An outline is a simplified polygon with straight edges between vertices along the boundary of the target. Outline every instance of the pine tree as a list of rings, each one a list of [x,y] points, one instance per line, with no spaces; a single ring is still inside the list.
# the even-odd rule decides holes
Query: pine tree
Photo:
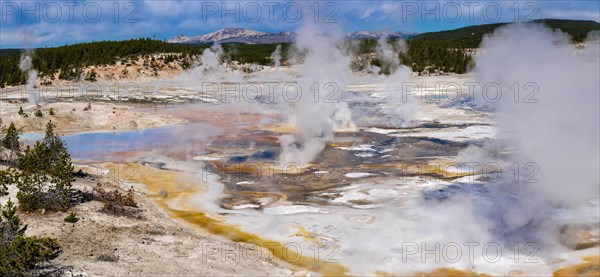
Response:
[[[49,178],[42,172],[34,170],[22,170],[17,176],[16,181],[16,185],[19,190],[17,193],[17,198],[19,201],[19,209],[30,212],[42,209],[55,209],[59,207],[52,205],[55,203],[49,203],[47,195],[49,190],[46,184],[47,184]]]
[[[46,169],[47,159],[46,150],[43,144],[38,141],[32,149],[29,145],[25,149],[23,157],[20,160],[19,165],[19,169],[24,172],[29,173],[39,171],[45,171]]]
[[[34,211],[42,209],[51,210],[66,210],[70,207],[69,196],[72,191],[72,183],[74,180],[73,171],[73,167],[70,156],[61,138],[54,133],[55,126],[50,120],[46,126],[46,133],[43,140],[37,142],[33,148],[28,147],[19,165],[21,172],[18,177],[16,182],[19,190],[17,194],[20,209],[27,211]]]
[[[7,149],[11,150],[11,154],[15,153],[19,153],[20,151],[19,134],[13,122],[11,122],[11,123],[4,138],[2,142],[2,146]]]
[[[46,148],[47,165],[51,165],[49,172],[51,176],[51,181],[54,186],[53,190],[63,199],[68,202],[68,196],[71,192],[71,184],[74,180],[73,173],[74,168],[73,167],[70,155],[62,140],[58,135],[54,134],[55,125],[50,120],[47,125],[46,132],[44,139],[44,144]]]
[[[44,135],[43,143],[47,153],[46,153],[48,165],[54,164],[61,160],[63,155],[67,157],[70,164],[70,156],[62,140],[59,136],[54,133],[55,125],[52,121],[49,121],[46,126],[45,137]],[[51,169],[48,166],[47,169]]]
[[[2,118],[0,118],[0,142],[3,142],[4,140],[4,138],[2,137],[4,137],[2,132],[3,126],[2,127],[3,123]]]
[[[71,160],[69,155],[66,151],[60,153],[60,158],[54,165],[51,170],[51,182],[54,186],[53,185],[52,191],[57,194],[60,198],[64,200],[63,203],[68,202],[68,197],[71,192],[72,188],[72,182],[74,181],[73,172],[73,168]]]
[[[0,243],[7,243],[12,242],[15,238],[20,236],[24,236],[27,226],[22,226],[20,219],[16,214],[17,210],[13,202],[9,199],[8,201],[2,209],[2,213],[0,217]]]
[[[0,196],[3,196],[8,195],[8,185],[14,184],[13,179],[13,170],[10,168],[8,168],[4,170],[0,170]]]

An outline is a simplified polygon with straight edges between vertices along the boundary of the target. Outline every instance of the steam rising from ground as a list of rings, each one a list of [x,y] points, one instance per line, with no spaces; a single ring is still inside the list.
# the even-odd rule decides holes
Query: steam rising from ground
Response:
[[[528,235],[546,242],[554,240],[558,226],[550,223],[554,207],[576,207],[598,197],[600,193],[598,170],[599,166],[600,116],[598,109],[600,65],[597,40],[588,42],[585,50],[579,51],[570,43],[568,35],[537,25],[515,25],[497,30],[494,35],[484,40],[482,53],[477,62],[475,73],[481,83],[498,83],[504,92],[511,93],[511,88],[520,87],[519,96],[509,95],[503,96],[496,106],[501,139],[505,139],[515,147],[514,161],[518,163],[524,175],[536,171],[532,179],[522,175],[519,182],[506,180],[502,189],[508,194],[515,195],[515,201],[500,202],[503,213],[499,214],[506,235],[518,233]],[[533,181],[527,184],[524,180]]]
[[[380,37],[376,50],[378,59],[384,64],[385,68],[375,68],[375,73],[383,73],[382,70],[386,70],[388,75],[383,81],[388,105],[385,112],[391,117],[388,123],[392,127],[409,127],[418,109],[418,101],[406,91],[402,92],[405,88],[404,84],[410,81],[412,70],[408,67],[400,63],[399,54],[407,50],[407,45],[403,40],[395,41],[389,41],[384,37]]]
[[[382,37],[378,40],[378,44],[376,50],[377,56],[385,65],[389,70],[391,74],[397,71],[401,65],[398,57],[398,53],[405,52],[407,45],[403,40],[395,41],[389,41],[386,37]],[[377,73],[381,73],[382,68],[378,68]]]
[[[36,104],[38,103],[39,97],[38,93],[36,89],[36,85],[38,73],[33,67],[33,50],[25,50],[21,55],[19,64],[19,68],[23,73],[27,74],[26,92],[28,95],[28,99],[29,103]],[[20,32],[19,36],[21,39],[21,46],[25,49],[33,46],[36,39],[35,30],[31,28],[25,28]]]
[[[597,37],[592,35],[584,49],[577,49],[565,35],[537,25],[510,25],[485,38],[475,68],[476,81],[482,84],[497,83],[502,89],[503,95],[495,105],[500,130],[497,140],[480,148],[472,146],[462,151],[457,158],[462,162],[513,164],[517,162],[520,170],[517,176],[507,166],[496,181],[480,184],[473,183],[473,179],[454,181],[454,189],[446,189],[447,183],[425,192],[425,199],[406,199],[401,208],[385,207],[377,210],[377,218],[382,227],[371,230],[371,235],[358,238],[360,245],[341,246],[350,254],[344,257],[344,264],[351,264],[352,269],[367,272],[378,269],[395,274],[407,274],[443,267],[451,267],[501,275],[510,274],[511,270],[522,268],[536,275],[550,275],[550,268],[545,265],[554,258],[567,258],[570,251],[558,242],[559,228],[566,222],[565,215],[582,223],[598,223],[600,216],[593,201],[599,201],[599,169],[600,115],[598,110],[599,96],[600,56]],[[538,103],[524,103],[524,99],[531,91],[524,88],[529,81],[540,86],[536,96]],[[520,86],[520,100],[516,102],[510,87],[517,81]],[[582,208],[594,210],[595,206],[596,213],[582,218],[576,215]],[[497,154],[504,151],[505,144],[515,148],[512,154],[507,157]],[[361,255],[370,246],[372,255]],[[534,255],[528,260],[523,259],[532,253],[535,249]],[[496,261],[497,247],[502,251]],[[520,252],[520,256],[514,256],[515,251]],[[537,172],[531,176],[537,165]],[[469,252],[469,245],[475,247]]]
[[[279,159],[282,164],[294,163],[305,165],[312,161],[324,148],[326,143],[334,137],[334,129],[352,126],[350,111],[346,103],[339,102],[340,94],[344,92],[350,73],[350,57],[343,53],[339,44],[342,38],[339,32],[325,35],[322,30],[311,24],[306,24],[299,30],[295,46],[305,54],[302,66],[302,75],[297,86],[296,97],[292,90],[288,90],[284,105],[284,112],[288,114],[291,120],[298,127],[294,135],[281,135],[280,140],[282,151]]]
[[[232,69],[226,62],[225,52],[223,48],[220,44],[214,44],[209,48],[205,49],[200,57],[191,70],[183,71],[175,80],[180,83],[185,83],[190,87],[196,87],[200,86],[199,93],[204,96],[217,96],[222,92],[220,84],[223,83],[231,83],[231,84],[242,81],[241,72]]]
[[[518,82],[520,90],[518,102],[510,95],[503,96],[497,105],[497,115],[502,137],[514,141],[518,162],[534,162],[539,165],[539,173],[535,175],[540,182],[527,187],[530,193],[537,194],[549,203],[571,206],[579,204],[591,197],[598,197],[600,180],[598,176],[599,160],[599,114],[598,107],[600,86],[598,82],[600,68],[598,40],[592,38],[587,42],[586,49],[579,51],[570,43],[567,35],[561,32],[553,32],[549,29],[538,25],[516,25],[496,31],[494,35],[483,42],[484,51],[478,61],[474,72],[481,83],[497,82],[505,92],[511,92],[510,87]],[[539,92],[533,93],[538,86]]]
[[[281,64],[282,54],[282,50],[281,45],[277,45],[275,50],[271,55],[270,57],[273,62],[275,67],[279,67]]]
[[[28,51],[21,55],[19,65],[19,69],[23,72],[27,74],[26,90],[29,96],[29,103],[36,104],[39,98],[36,91],[35,87],[38,75],[37,71],[33,69],[32,60],[32,52]]]
[[[473,190],[472,185],[464,185],[471,193],[453,195],[439,203],[424,201],[421,214],[423,227],[419,229],[418,236],[410,232],[405,238],[413,237],[419,241],[432,241],[477,242],[482,244],[493,242],[502,245],[504,253],[510,252],[509,246],[516,242],[523,245],[532,241],[539,251],[537,257],[559,253],[563,247],[557,241],[558,230],[563,223],[559,215],[572,208],[588,206],[599,198],[599,167],[600,115],[598,109],[600,87],[598,80],[600,65],[597,40],[588,40],[585,50],[577,50],[566,35],[538,25],[510,25],[499,29],[483,41],[481,54],[477,59],[474,71],[477,80],[481,85],[495,83],[502,88],[502,96],[495,106],[499,130],[497,141],[513,146],[515,150],[508,160],[520,169],[517,176],[506,166],[500,180],[486,185],[485,192]],[[486,163],[495,159],[495,146],[491,145],[478,152],[471,146],[458,156],[464,160],[467,156],[478,160],[468,161]],[[511,87],[515,89],[515,82],[521,89],[516,99]],[[440,230],[447,230],[443,238],[434,235]],[[536,85],[540,89],[533,94]],[[479,264],[480,268],[487,265]]]
[[[192,70],[192,75],[199,77],[202,81],[215,73],[220,73],[224,71],[224,69],[221,61],[224,54],[224,50],[220,44],[213,44],[211,47],[204,50],[200,59],[197,65]]]

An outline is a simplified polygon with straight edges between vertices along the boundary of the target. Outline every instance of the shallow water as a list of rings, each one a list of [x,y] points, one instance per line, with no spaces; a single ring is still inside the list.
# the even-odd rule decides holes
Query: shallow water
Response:
[[[134,130],[113,132],[107,131],[72,133],[61,136],[75,161],[84,162],[112,161],[117,162],[130,162],[140,155],[152,152],[153,154],[174,157],[179,157],[186,154],[191,155],[201,154],[206,144],[220,133],[219,128],[203,123],[186,124],[138,130]],[[26,133],[21,137],[28,143],[42,139],[45,134],[39,133]]]

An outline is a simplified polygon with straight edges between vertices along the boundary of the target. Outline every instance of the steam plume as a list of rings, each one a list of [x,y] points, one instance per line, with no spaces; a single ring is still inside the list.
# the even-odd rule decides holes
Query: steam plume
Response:
[[[376,48],[377,56],[381,61],[384,67],[375,71],[388,75],[383,81],[386,94],[387,103],[386,112],[390,117],[388,124],[394,127],[409,127],[418,109],[418,101],[411,95],[406,94],[407,97],[403,97],[402,91],[404,88],[403,84],[409,80],[412,72],[410,68],[400,63],[399,54],[405,51],[407,47],[406,43],[402,40],[396,41],[388,41],[385,37],[381,37]]]
[[[284,135],[279,138],[282,148],[280,160],[283,164],[294,163],[305,165],[313,160],[324,148],[326,143],[334,137],[334,128],[348,127],[352,125],[350,111],[346,103],[339,102],[340,94],[344,92],[350,72],[350,58],[342,52],[341,48],[338,44],[342,37],[338,31],[325,35],[315,24],[307,23],[299,31],[295,46],[305,54],[302,69],[302,75],[299,82],[298,92],[301,97],[297,101],[289,101],[286,111],[292,122],[297,125],[297,131],[292,135]]]
[[[279,67],[281,64],[281,58],[282,60],[281,53],[281,45],[277,45],[275,50],[270,57],[273,62],[275,67]]]
[[[35,86],[36,86],[37,78],[38,74],[36,70],[33,69],[32,60],[32,52],[28,51],[21,55],[19,64],[19,68],[22,72],[27,74],[26,91],[28,95],[29,103],[37,104],[39,99]]]

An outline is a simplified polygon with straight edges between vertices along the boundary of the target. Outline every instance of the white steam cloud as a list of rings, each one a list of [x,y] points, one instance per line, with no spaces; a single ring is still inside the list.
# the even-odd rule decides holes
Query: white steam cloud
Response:
[[[600,69],[598,41],[592,35],[584,50],[577,50],[566,34],[538,25],[513,25],[500,29],[483,41],[483,50],[476,63],[475,72],[477,80],[483,84],[495,83],[505,92],[495,106],[499,128],[499,140],[505,140],[516,149],[513,160],[522,172],[517,183],[507,175],[501,190],[512,198],[496,199],[503,235],[515,240],[526,238],[546,242],[555,242],[560,223],[554,218],[556,208],[572,208],[588,204],[600,195],[599,160],[600,125],[598,108],[600,87],[598,80]]]
[[[271,55],[270,57],[273,62],[275,67],[279,67],[281,66],[282,54],[282,50],[281,45],[277,45],[275,50]]]
[[[346,103],[339,102],[340,96],[344,91],[350,75],[350,57],[342,52],[340,45],[342,37],[338,31],[325,35],[322,29],[313,24],[307,23],[299,30],[295,45],[301,52],[305,53],[301,76],[297,88],[297,98],[291,91],[286,99],[288,106],[284,108],[290,119],[297,127],[296,132],[292,135],[281,135],[280,140],[282,151],[279,159],[283,164],[294,163],[305,165],[312,161],[324,148],[326,143],[333,139],[335,129],[353,126],[350,111]]]
[[[387,123],[392,127],[406,127],[410,126],[418,109],[418,100],[408,93],[403,96],[404,83],[409,81],[412,71],[410,68],[400,63],[399,54],[406,51],[407,46],[404,40],[394,41],[388,41],[385,37],[381,37],[376,48],[378,58],[387,68],[389,75],[383,80],[385,93],[386,93],[387,105],[384,111],[391,117]],[[376,69],[375,72],[380,73],[383,68]]]
[[[33,69],[32,58],[32,54],[29,50],[21,55],[19,65],[19,69],[23,72],[27,74],[27,78],[26,89],[28,95],[29,103],[37,104],[39,98],[37,91],[35,87],[37,81],[38,73],[37,71]]]
[[[204,50],[201,57],[198,65],[193,70],[194,73],[201,76],[206,76],[211,74],[215,72],[223,71],[222,67],[221,59],[224,54],[224,50],[220,44],[213,44],[211,47]]]
[[[535,243],[537,253],[536,258],[560,254],[564,248],[558,241],[559,228],[564,224],[564,213],[592,205],[600,196],[599,158],[600,126],[598,109],[600,86],[598,82],[600,67],[598,41],[590,39],[584,49],[579,50],[571,43],[567,35],[539,25],[523,25],[517,24],[500,28],[484,39],[474,70],[475,78],[481,85],[494,83],[502,89],[502,95],[494,105],[499,130],[496,145],[484,146],[479,152],[473,147],[465,149],[458,157],[461,161],[485,163],[498,160],[495,155],[500,144],[507,144],[515,148],[508,160],[520,170],[517,175],[507,167],[498,181],[485,185],[486,192],[478,192],[468,185],[464,185],[472,194],[451,195],[448,199],[438,204],[427,201],[423,203],[421,216],[423,226],[418,239],[430,238],[434,241],[476,242],[483,243],[494,242],[502,246],[505,253],[512,251],[509,247],[515,243]],[[488,262],[476,263],[471,267],[497,272],[512,268],[499,261],[492,270]],[[452,231],[446,233],[443,239],[427,233],[427,229]],[[516,98],[514,93],[516,86],[521,88]],[[412,232],[404,237],[410,237]]]
[[[569,41],[569,37],[561,32],[556,32],[539,25],[512,25],[495,32],[493,36],[486,38],[483,43],[483,51],[476,64],[475,72],[477,80],[481,83],[498,83],[505,93],[497,104],[497,118],[500,125],[500,139],[507,139],[513,142],[520,163],[533,162],[539,166],[539,172],[536,176],[540,183],[530,186],[531,192],[538,195],[552,204],[569,205],[576,205],[590,198],[599,195],[599,123],[600,116],[598,107],[600,88],[598,81],[600,74],[600,60],[598,40],[589,39],[585,50],[579,51]],[[517,85],[519,90],[517,99],[513,93]]]

